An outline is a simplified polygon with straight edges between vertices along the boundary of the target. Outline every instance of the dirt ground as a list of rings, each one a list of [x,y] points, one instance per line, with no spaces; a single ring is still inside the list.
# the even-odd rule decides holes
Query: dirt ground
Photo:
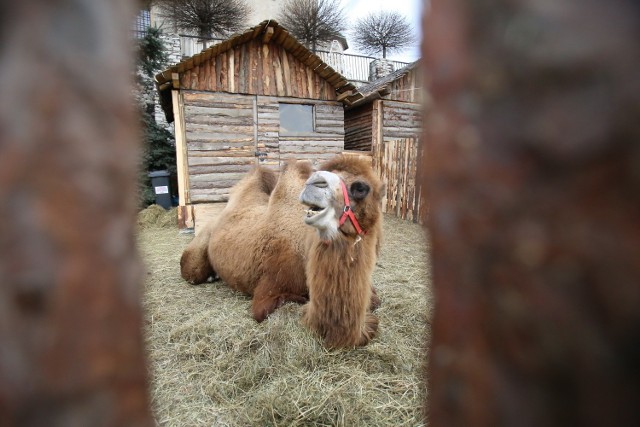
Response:
[[[250,299],[218,282],[193,287],[180,278],[179,261],[182,251],[194,235],[180,233],[174,225],[175,211],[167,213],[152,207],[140,213],[138,242],[147,270],[143,301],[146,319],[145,331],[151,367],[151,394],[154,413],[158,424],[164,426],[327,426],[422,426],[421,408],[426,392],[423,367],[432,305],[427,264],[428,249],[422,227],[385,215],[382,252],[373,275],[373,280],[383,304],[377,311],[380,321],[379,335],[365,348],[327,351],[321,341],[300,324],[301,306],[288,303],[259,325],[250,316]]]

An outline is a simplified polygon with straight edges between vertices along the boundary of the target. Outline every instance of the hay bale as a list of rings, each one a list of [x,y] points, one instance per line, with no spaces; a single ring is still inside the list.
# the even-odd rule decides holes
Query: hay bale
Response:
[[[177,208],[173,208],[169,210],[166,210],[158,216],[156,222],[156,226],[160,228],[173,228],[177,227]]]
[[[156,221],[158,217],[165,209],[156,204],[153,204],[138,213],[138,217],[137,224],[142,228],[146,228],[155,225]]]
[[[161,205],[153,204],[138,213],[138,218],[137,222],[139,227],[143,229],[146,228],[172,228],[177,226],[177,209],[173,208],[169,210],[165,210]]]

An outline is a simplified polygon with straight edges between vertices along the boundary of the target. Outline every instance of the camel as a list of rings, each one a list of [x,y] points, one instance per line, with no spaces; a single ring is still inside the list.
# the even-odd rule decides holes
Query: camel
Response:
[[[278,178],[273,171],[257,166],[233,188],[227,205],[218,218],[207,225],[186,248],[181,259],[181,277],[193,284],[201,283],[216,275],[231,287],[252,296],[252,315],[259,323],[286,302],[306,303],[303,308],[302,323],[319,334],[328,348],[364,346],[376,335],[379,320],[372,312],[381,303],[371,283],[371,275],[379,252],[382,228],[381,198],[383,186],[372,170],[370,162],[350,156],[338,155],[321,165],[319,171],[314,173],[310,162],[300,161],[287,164]]]

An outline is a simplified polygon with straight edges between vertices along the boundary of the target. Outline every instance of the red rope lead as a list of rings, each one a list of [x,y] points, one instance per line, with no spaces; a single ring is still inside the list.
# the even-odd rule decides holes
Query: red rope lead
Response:
[[[345,184],[343,180],[340,180],[341,185],[344,198],[345,205],[342,217],[340,218],[339,225],[342,226],[345,222],[347,218],[349,218],[357,231],[358,235],[362,234],[366,234],[366,232],[362,230],[351,208],[347,189]]]

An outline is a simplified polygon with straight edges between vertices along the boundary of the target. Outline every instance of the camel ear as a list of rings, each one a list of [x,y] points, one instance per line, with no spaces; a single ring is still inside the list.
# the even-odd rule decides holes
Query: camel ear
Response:
[[[354,200],[359,201],[363,200],[370,192],[370,186],[362,181],[356,181],[351,184],[350,188],[350,192]]]

